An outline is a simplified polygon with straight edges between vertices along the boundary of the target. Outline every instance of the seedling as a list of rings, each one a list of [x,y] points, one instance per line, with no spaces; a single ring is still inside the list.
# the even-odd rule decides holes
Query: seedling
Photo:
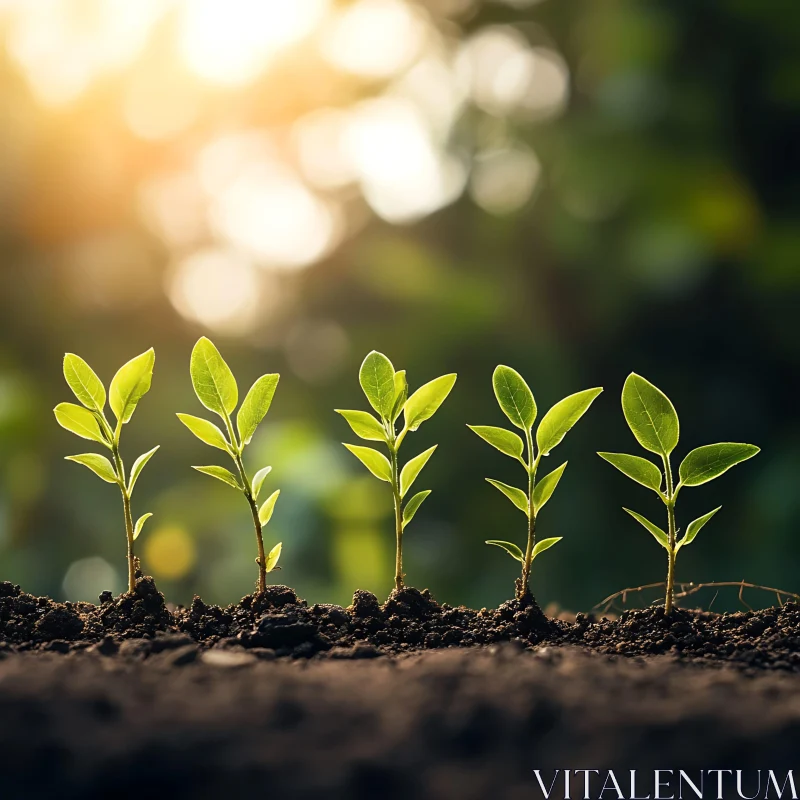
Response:
[[[532,563],[537,556],[560,541],[564,537],[555,537],[536,541],[536,526],[539,513],[551,497],[567,466],[566,462],[538,481],[537,474],[541,459],[550,453],[584,414],[603,390],[599,388],[588,389],[569,396],[555,404],[542,419],[536,433],[536,447],[533,440],[533,428],[537,415],[537,406],[531,390],[520,374],[510,367],[499,365],[493,373],[493,387],[499,406],[514,426],[525,432],[525,445],[519,435],[503,428],[488,426],[467,426],[474,432],[501,452],[520,462],[527,474],[527,492],[493,479],[485,479],[505,495],[528,519],[528,532],[525,553],[514,543],[498,540],[486,540],[487,544],[499,547],[521,563],[521,576],[516,582],[516,597],[521,600],[529,594],[529,582]]]
[[[122,496],[127,540],[128,592],[134,592],[137,561],[134,552],[134,543],[141,533],[145,523],[153,514],[147,513],[140,517],[134,525],[131,510],[131,499],[135,485],[145,466],[159,448],[159,445],[137,458],[127,478],[120,450],[120,438],[123,426],[129,422],[140,400],[150,390],[155,360],[153,348],[126,363],[117,373],[109,386],[108,400],[117,424],[112,428],[105,415],[106,391],[103,384],[89,365],[79,355],[65,354],[63,369],[66,381],[81,404],[61,403],[53,411],[60,426],[80,437],[99,443],[111,452],[111,461],[103,455],[92,453],[68,456],[68,460],[84,465],[106,482],[118,485]]]
[[[238,411],[235,430],[231,417],[238,405],[238,385],[229,367],[211,341],[204,336],[196,344],[191,355],[190,372],[195,393],[202,404],[209,410],[219,415],[224,422],[227,435],[215,424],[199,417],[178,413],[178,418],[198,439],[211,446],[224,451],[234,460],[238,475],[221,466],[194,466],[193,469],[217,479],[243,493],[251,509],[256,536],[258,554],[256,560],[259,571],[257,588],[259,593],[266,591],[266,574],[276,569],[283,544],[279,543],[266,554],[263,539],[263,529],[271,519],[280,491],[276,490],[258,507],[258,500],[265,481],[272,468],[268,466],[261,469],[251,479],[244,465],[243,453],[269,409],[279,381],[279,374],[262,375],[252,386]]]
[[[679,465],[679,482],[675,484],[669,457],[679,442],[679,420],[674,406],[664,393],[641,376],[632,373],[625,382],[622,393],[622,407],[625,418],[636,439],[645,449],[661,457],[663,472],[648,459],[632,455],[602,452],[598,454],[631,479],[654,491],[666,506],[668,522],[667,532],[634,511],[623,509],[646,529],[668,553],[668,567],[666,583],[665,612],[671,614],[674,603],[674,576],[677,554],[683,546],[692,543],[705,524],[720,510],[721,506],[691,522],[678,542],[675,509],[677,497],[683,487],[699,486],[719,476],[735,465],[751,458],[761,451],[759,447],[749,444],[727,442],[703,446],[691,451]]]
[[[399,590],[404,586],[402,551],[403,532],[431,491],[425,490],[417,493],[404,503],[404,499],[415,480],[436,449],[436,444],[408,461],[401,469],[398,455],[400,446],[408,433],[417,430],[423,422],[431,418],[448,396],[456,381],[456,374],[448,374],[435,379],[419,388],[409,397],[405,370],[396,372],[390,360],[382,354],[372,350],[362,363],[359,374],[360,385],[378,418],[365,411],[336,409],[346,420],[356,435],[365,440],[381,442],[388,448],[389,459],[376,449],[344,443],[345,447],[359,459],[374,476],[391,484],[394,503],[396,543],[395,589]],[[397,433],[397,421],[402,413],[404,418],[402,429]]]

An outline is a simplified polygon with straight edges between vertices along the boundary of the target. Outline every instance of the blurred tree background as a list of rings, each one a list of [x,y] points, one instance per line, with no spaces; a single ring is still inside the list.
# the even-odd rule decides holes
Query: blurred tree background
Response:
[[[427,0],[0,0],[0,241],[0,577],[58,598],[94,599],[102,589],[123,590],[124,538],[119,493],[62,457],[76,451],[74,438],[57,427],[50,409],[70,395],[60,373],[64,351],[80,353],[107,382],[123,362],[153,345],[157,354],[155,382],[125,434],[126,458],[162,444],[138,486],[134,512],[157,512],[139,542],[144,565],[172,601],[232,602],[251,590],[256,574],[248,508],[233,491],[189,469],[210,455],[174,418],[174,411],[201,413],[187,375],[190,348],[200,334],[212,336],[246,386],[265,371],[283,374],[273,408],[254,445],[253,464],[274,466],[266,488],[284,490],[266,538],[285,542],[280,578],[312,601],[347,602],[356,587],[389,593],[393,552],[389,495],[338,442],[354,438],[332,408],[364,408],[356,371],[366,351],[382,349],[416,386],[444,372],[459,372],[456,389],[436,418],[408,439],[408,455],[440,443],[419,487],[435,490],[405,536],[407,580],[448,602],[491,606],[511,596],[517,567],[486,538],[524,539],[524,519],[482,478],[519,479],[515,465],[471,434],[464,424],[503,424],[489,384],[494,365],[507,362],[528,377],[542,411],[568,393],[599,384],[607,390],[553,457],[571,463],[539,526],[565,540],[534,565],[533,586],[540,600],[582,610],[622,586],[664,579],[664,555],[619,506],[658,515],[658,501],[598,459],[594,450],[637,451],[619,408],[619,392],[627,372],[637,370],[668,392],[682,417],[680,456],[696,445],[730,439],[760,444],[764,454],[715,483],[682,494],[682,524],[721,503],[725,508],[680,560],[679,579],[752,580],[798,591],[800,430],[796,405],[800,359],[800,25],[794,4],[761,0]]]

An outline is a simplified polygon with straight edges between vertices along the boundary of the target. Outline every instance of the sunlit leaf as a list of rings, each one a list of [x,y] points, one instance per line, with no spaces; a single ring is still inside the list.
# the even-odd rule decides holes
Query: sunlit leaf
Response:
[[[401,413],[408,396],[408,388],[405,369],[395,373],[394,379],[395,395],[394,403],[391,416],[391,421],[395,422]]]
[[[193,466],[193,469],[217,479],[236,489],[243,491],[242,487],[235,476],[228,469],[215,465],[208,466]]]
[[[633,373],[626,379],[622,394],[622,407],[627,422],[635,437],[646,450],[662,455],[667,455],[673,451],[679,440],[679,420],[673,405],[663,392],[639,375]]]
[[[694,520],[688,526],[685,535],[678,544],[678,549],[683,546],[691,543],[705,525],[721,508],[721,506]]]
[[[270,551],[267,557],[266,562],[265,571],[268,573],[272,572],[277,566],[279,560],[282,552],[282,543],[277,543]]]
[[[515,433],[502,428],[491,426],[474,426],[468,425],[467,427],[491,445],[503,453],[511,457],[521,461],[524,448],[524,444],[521,438]]]
[[[118,479],[115,471],[110,461],[102,455],[91,453],[71,456],[66,457],[66,460],[80,464],[88,468],[103,480],[109,483],[118,483]]]
[[[160,446],[157,446],[137,458],[132,467],[129,479],[128,491],[129,495],[133,492],[135,485],[145,466],[156,452],[159,450]]]
[[[412,431],[417,430],[422,423],[432,417],[447,397],[455,384],[457,378],[457,374],[448,374],[435,379],[425,384],[415,391],[407,400],[404,407],[405,425]]]
[[[760,448],[751,444],[735,443],[718,443],[697,448],[691,451],[682,462],[679,469],[680,479],[685,486],[697,486],[705,483],[721,475],[732,467],[753,457],[760,452]]]
[[[266,526],[269,522],[273,514],[276,503],[280,494],[280,490],[276,490],[264,501],[259,510],[259,519],[262,526]]]
[[[279,374],[268,374],[260,377],[253,385],[246,396],[237,415],[237,427],[242,445],[249,444],[259,425],[269,410],[280,378]]]
[[[532,393],[526,382],[517,371],[507,366],[499,365],[495,370],[492,378],[495,395],[502,410],[514,425],[524,430],[531,430],[537,416],[537,407]]]
[[[372,350],[365,358],[360,368],[359,377],[360,384],[371,406],[383,418],[389,418],[392,412],[395,398],[395,372],[391,362],[384,354]]]
[[[97,419],[93,413],[84,407],[71,403],[60,403],[54,410],[55,417],[58,423],[67,430],[82,438],[94,441],[110,448],[111,446],[102,433]]]
[[[554,537],[538,541],[532,550],[532,561],[541,553],[550,548],[560,541],[561,541],[563,537]]]
[[[109,393],[109,403],[118,421],[125,423],[129,421],[136,407],[141,399],[150,389],[152,381],[155,359],[153,348],[127,362],[116,374],[111,383]]]
[[[214,424],[202,418],[187,414],[179,413],[176,415],[182,423],[199,439],[203,442],[211,446],[225,451],[230,453],[230,447],[226,438],[222,431]]]
[[[266,466],[256,473],[252,481],[252,488],[254,499],[258,499],[262,488],[266,478],[272,470],[272,466]]]
[[[626,508],[623,509],[647,529],[662,546],[669,551],[670,548],[668,535],[660,528],[638,513]]]
[[[134,541],[138,538],[141,533],[145,523],[154,514],[150,513],[146,513],[140,517],[137,521],[135,525],[133,536]]]
[[[524,563],[524,555],[521,549],[516,545],[512,543],[499,540],[486,540],[485,543],[491,545],[499,547],[504,550],[515,559],[521,563]]]
[[[541,454],[546,456],[555,447],[561,442],[566,434],[586,412],[594,401],[602,392],[603,388],[592,388],[571,395],[556,403],[544,416],[537,430],[537,445]]]
[[[402,469],[400,477],[400,489],[401,497],[404,497],[420,472],[436,449],[437,445],[435,445],[408,461]]]
[[[410,523],[419,508],[423,502],[431,492],[431,490],[425,490],[417,493],[410,498],[403,509],[403,525],[404,527]]]
[[[527,495],[521,490],[496,480],[487,478],[486,480],[510,499],[513,504],[521,511],[527,515],[529,512]]]
[[[654,464],[648,460],[640,457],[626,454],[599,452],[599,456],[611,464],[628,477],[646,487],[660,493],[662,481],[662,475],[660,469]]]
[[[370,471],[375,476],[384,481],[391,482],[391,465],[387,458],[379,452],[370,448],[344,443],[344,446],[360,460]]]
[[[190,364],[190,373],[195,393],[202,404],[210,410],[223,416],[232,414],[238,403],[238,387],[232,372],[213,343],[207,337],[202,337],[196,344],[192,352]]]
[[[533,502],[534,508],[537,513],[542,509],[551,497],[563,474],[568,462],[565,462],[550,473],[537,481],[533,494]]]
[[[101,381],[86,361],[74,354],[68,353],[64,357],[63,370],[66,381],[79,401],[88,409],[102,412],[106,402],[106,391]]]
[[[384,428],[378,420],[366,411],[352,410],[344,410],[336,409],[336,412],[342,416],[348,423],[355,434],[361,438],[367,440],[386,442],[386,432]]]

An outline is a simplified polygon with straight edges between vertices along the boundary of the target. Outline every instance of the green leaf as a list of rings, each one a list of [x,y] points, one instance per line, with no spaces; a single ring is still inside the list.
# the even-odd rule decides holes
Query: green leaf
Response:
[[[499,365],[494,371],[492,380],[495,395],[502,410],[514,425],[526,431],[531,430],[537,415],[537,407],[532,393],[526,382],[517,371],[507,366]]]
[[[54,410],[55,417],[60,426],[82,438],[94,441],[110,448],[111,446],[102,433],[97,419],[93,413],[84,407],[71,403],[60,403]]]
[[[641,515],[625,507],[624,510],[645,527],[664,548],[669,551],[669,537],[664,531]]]
[[[269,522],[273,514],[276,503],[280,494],[280,490],[275,490],[265,501],[259,509],[259,520],[262,526],[266,526]]]
[[[190,371],[193,387],[198,398],[205,407],[223,417],[232,414],[238,403],[238,387],[232,372],[213,343],[207,337],[202,337],[196,344],[191,354]]]
[[[137,458],[132,467],[129,479],[128,491],[129,495],[133,492],[136,483],[145,466],[160,447],[159,445]]]
[[[485,543],[489,545],[500,547],[515,559],[521,563],[524,563],[524,555],[521,549],[516,545],[512,543],[499,540],[486,540]]]
[[[105,481],[109,483],[118,483],[118,479],[115,471],[110,461],[106,458],[98,454],[90,453],[66,457],[66,460],[80,464],[88,468]]]
[[[425,384],[415,391],[407,400],[404,407],[405,423],[410,431],[416,431],[422,423],[432,417],[447,397],[455,384],[457,378],[457,374],[448,374],[435,379]]]
[[[179,413],[176,415],[182,423],[199,439],[206,444],[224,451],[230,453],[231,449],[227,440],[222,431],[214,424],[202,418],[187,414]]]
[[[395,372],[391,362],[384,354],[372,350],[365,358],[360,368],[359,375],[360,384],[372,408],[383,418],[389,418],[392,412],[395,398]]]
[[[662,475],[660,469],[654,464],[648,460],[640,457],[626,454],[599,452],[599,456],[611,464],[628,477],[646,487],[660,493],[662,481]]]
[[[739,443],[718,443],[697,448],[691,451],[685,458],[680,466],[679,471],[681,482],[687,486],[697,486],[705,483],[721,475],[732,467],[753,457],[760,452],[760,448],[754,445]]]
[[[680,549],[682,546],[690,544],[705,525],[721,508],[721,506],[694,520],[688,525],[686,533],[678,544],[676,549]]]
[[[541,553],[550,548],[560,541],[561,541],[563,537],[554,537],[538,541],[532,550],[532,561]]]
[[[649,451],[665,456],[672,452],[679,441],[679,420],[673,404],[658,388],[639,375],[631,372],[624,385],[622,395],[622,408],[629,427],[640,444]]]
[[[235,476],[228,469],[215,465],[209,466],[192,466],[197,471],[215,478],[240,491],[244,491],[242,487]]]
[[[130,419],[142,397],[150,390],[153,374],[155,359],[153,348],[127,362],[115,375],[110,385],[109,398],[110,405],[118,421],[126,424]]]
[[[344,446],[360,460],[370,471],[375,476],[384,481],[391,482],[391,466],[389,461],[383,454],[373,449],[361,446],[351,445],[344,442]]]
[[[137,521],[135,525],[133,536],[134,541],[138,538],[141,533],[145,523],[154,514],[150,513],[146,513],[140,517]]]
[[[408,396],[408,387],[405,369],[395,373],[394,380],[395,394],[395,398],[390,421],[395,422],[402,411]]]
[[[267,557],[265,569],[267,573],[273,572],[277,566],[282,550],[282,543],[277,543],[270,551]]]
[[[106,402],[106,391],[101,381],[86,361],[74,354],[68,353],[64,357],[63,370],[66,381],[79,401],[88,409],[102,412]]]
[[[598,387],[582,391],[571,395],[556,403],[545,415],[539,425],[537,432],[537,445],[540,453],[545,456],[562,441],[566,434],[588,410],[596,398],[602,393],[603,389]]]
[[[272,466],[267,466],[258,471],[255,475],[252,482],[252,488],[254,499],[257,500],[266,478],[272,470]]]
[[[250,443],[257,428],[269,410],[280,378],[280,374],[268,374],[262,376],[256,381],[247,394],[237,415],[237,426],[242,446]]]
[[[533,503],[536,514],[542,509],[551,497],[563,474],[568,462],[565,462],[546,476],[538,480],[535,486],[533,494]]]
[[[417,511],[423,502],[431,492],[431,490],[425,490],[417,493],[410,498],[403,509],[403,527],[409,524],[415,515]]]
[[[527,515],[529,514],[528,503],[528,499],[523,491],[515,487],[510,486],[502,482],[487,478],[486,480],[505,495],[520,510]]]
[[[502,428],[491,426],[472,426],[468,425],[467,427],[491,445],[503,453],[511,457],[521,461],[524,447],[523,441],[517,434]]]
[[[344,410],[336,409],[336,413],[340,414],[348,423],[355,434],[361,438],[368,440],[386,442],[386,432],[380,422],[367,412],[355,410]]]
[[[401,497],[404,497],[422,469],[425,465],[436,449],[438,445],[435,445],[408,461],[402,469],[400,477],[400,491]]]

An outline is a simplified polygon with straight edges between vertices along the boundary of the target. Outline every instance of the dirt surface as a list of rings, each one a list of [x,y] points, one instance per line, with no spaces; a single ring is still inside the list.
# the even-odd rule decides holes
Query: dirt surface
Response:
[[[286,586],[273,586],[257,597],[247,596],[240,603],[223,608],[207,605],[197,597],[189,608],[169,609],[151,577],[138,579],[135,593],[114,598],[104,594],[99,605],[62,603],[29,595],[10,583],[0,583],[0,651],[40,650],[67,653],[87,649],[109,655],[120,653],[145,658],[168,649],[193,648],[194,653],[212,649],[248,652],[262,659],[368,658],[458,647],[470,647],[516,642],[526,647],[574,645],[611,655],[640,656],[667,654],[686,662],[732,666],[747,670],[773,670],[800,672],[800,606],[792,602],[777,608],[728,614],[680,610],[666,618],[661,607],[626,612],[613,621],[580,614],[570,621],[547,619],[533,599],[507,602],[496,609],[473,610],[439,605],[428,592],[409,588],[393,594],[383,606],[370,592],[356,591],[351,606],[309,605]]]
[[[800,720],[800,675],[763,670],[753,676],[730,668],[704,669],[667,656],[627,659],[558,646],[527,650],[515,644],[485,648],[447,650],[364,661],[261,659],[249,652],[212,649],[189,658],[182,648],[163,650],[144,659],[132,654],[111,657],[95,652],[13,654],[0,659],[0,770],[3,798],[101,799],[260,797],[342,800],[467,800],[541,798],[532,770],[575,769],[640,769],[787,769],[795,767]]]

